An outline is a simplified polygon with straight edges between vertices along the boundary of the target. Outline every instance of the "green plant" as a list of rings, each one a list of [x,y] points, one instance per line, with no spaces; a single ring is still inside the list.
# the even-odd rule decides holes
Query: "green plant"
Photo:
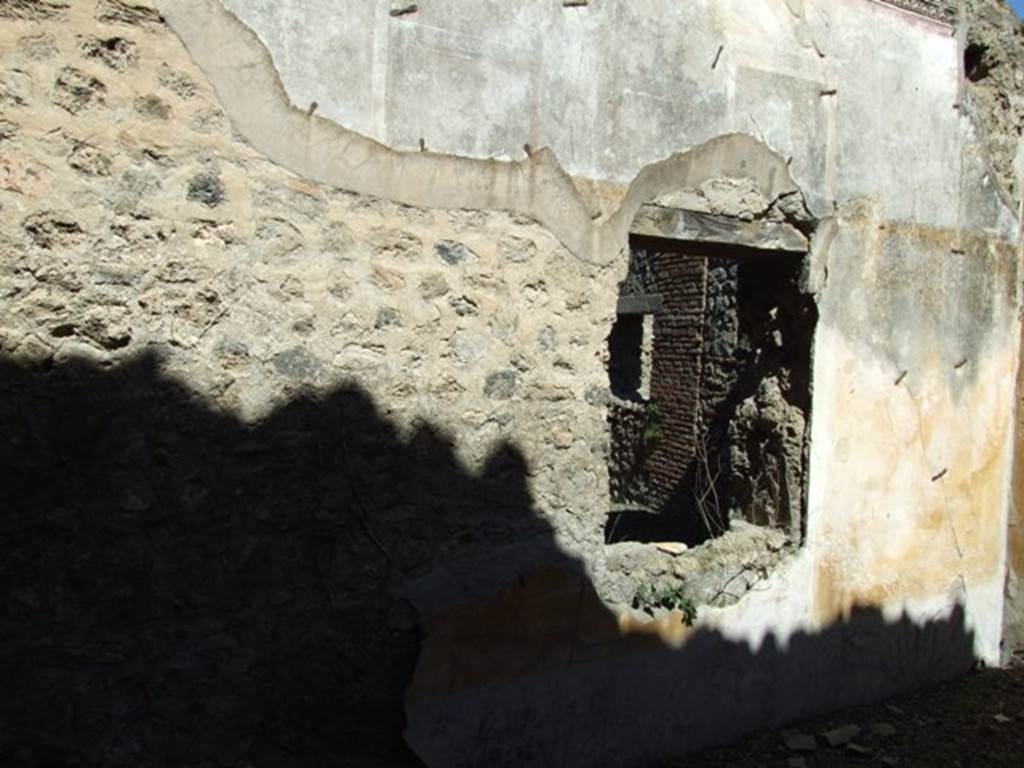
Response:
[[[640,585],[633,598],[632,604],[634,608],[639,609],[653,616],[656,609],[663,609],[669,611],[680,611],[682,615],[682,621],[687,626],[692,626],[697,619],[698,611],[696,604],[686,592],[684,583],[665,584],[659,585],[652,582],[648,582]]]
[[[646,410],[646,420],[642,434],[642,442],[645,448],[650,449],[654,447],[661,439],[663,435],[662,431],[663,415],[659,407],[656,403],[651,403]]]

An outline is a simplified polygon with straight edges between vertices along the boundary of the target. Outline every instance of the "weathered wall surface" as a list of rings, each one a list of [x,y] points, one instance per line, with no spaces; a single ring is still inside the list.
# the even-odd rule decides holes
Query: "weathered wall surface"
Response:
[[[0,5],[0,138],[0,334],[5,552],[1,666],[8,691],[0,715],[0,751],[25,747],[36,760],[50,751],[105,765],[303,757],[319,765],[341,752],[357,766],[400,745],[401,699],[416,653],[414,602],[420,609],[499,586],[536,560],[560,562],[553,527],[565,548],[599,548],[607,488],[603,349],[615,308],[615,273],[585,264],[532,220],[502,212],[413,208],[310,183],[269,162],[235,134],[204,76],[152,6],[104,1]]]
[[[967,106],[977,115],[985,134],[985,146],[1001,186],[1017,200],[1019,166],[1018,147],[1024,122],[1024,70],[1020,64],[1024,55],[1024,30],[1020,19],[1004,0],[967,0],[963,34],[965,44],[964,71],[966,82]]]
[[[957,249],[935,232],[928,241],[918,232],[880,222],[859,216],[842,222],[828,261],[829,282],[840,290],[821,293],[822,320],[816,352],[808,535],[813,547],[821,546],[815,610],[828,615],[858,603],[883,601],[893,593],[909,597],[965,591],[981,623],[990,626],[983,652],[996,659],[1000,640],[993,624],[1002,610],[999,589],[1008,464],[1007,459],[1015,351],[1004,340],[1015,336],[1016,259],[1013,247],[965,236]],[[858,341],[850,329],[870,322],[871,332]],[[873,286],[873,291],[855,291],[852,284]],[[934,280],[935,269],[942,269],[942,280]]]
[[[1024,26],[1011,8],[998,0],[970,0],[968,20],[964,34],[966,45],[964,61],[971,107],[978,116],[985,138],[985,148],[1010,205],[1019,206],[1022,166],[1021,133],[1024,128],[1024,69],[1021,64],[1024,53]],[[1024,389],[1018,382],[1015,429],[1014,474],[1008,530],[1006,599],[1004,609],[1004,656],[1021,653],[1024,648],[1024,590],[1021,585],[1024,578],[1024,442],[1024,410],[1021,406]]]
[[[513,16],[492,4],[420,3],[418,12],[392,18],[386,2],[316,0],[284,6],[253,0],[226,0],[225,5],[256,32],[270,51],[290,100],[303,111],[316,101],[319,113],[392,148],[418,152],[421,138],[429,151],[481,158],[522,159],[525,145],[552,148],[560,164],[591,193],[595,209],[604,209],[645,166],[724,133],[740,132],[758,136],[791,162],[792,173],[819,216],[828,212],[832,201],[889,191],[881,203],[885,216],[941,226],[956,226],[948,200],[956,194],[957,180],[946,159],[960,154],[956,121],[934,108],[938,100],[956,104],[958,65],[956,41],[944,24],[885,4],[861,0],[793,1],[654,3],[593,2],[577,9],[542,1],[518,4]],[[332,30],[312,43],[304,32],[313,25]],[[899,171],[910,165],[917,169],[913,177]]]
[[[569,456],[603,450],[600,428],[585,438],[579,427],[604,415],[584,398],[589,388],[605,389],[607,380],[600,354],[614,302],[614,274],[585,265],[533,222],[501,212],[421,210],[307,183],[265,160],[235,136],[202,76],[153,10],[104,22],[88,4],[54,10],[44,23],[5,19],[4,245],[6,258],[5,349],[27,359],[64,359],[79,354],[105,363],[146,350],[165,354],[167,369],[181,374],[212,401],[252,422],[295,393],[356,379],[408,426],[424,420],[460,433],[458,449],[470,465],[481,466],[492,447],[520,427],[543,443],[536,418],[520,418],[524,402],[545,411],[543,419]],[[570,438],[557,425],[573,424]]]
[[[488,4],[421,3],[420,13],[391,18],[387,4],[302,4],[313,16],[289,21],[301,4],[268,4],[198,0],[17,1],[0,5],[0,296],[5,488],[17,489],[5,520],[3,678],[22,695],[4,699],[2,747],[111,765],[249,761],[412,760],[398,745],[406,683],[409,743],[435,763],[617,764],[696,746],[800,714],[882,695],[999,655],[1017,310],[1014,222],[997,195],[969,115],[956,111],[958,50],[948,27],[885,5],[857,0],[723,4],[522,3],[511,20]],[[605,345],[625,264],[626,234],[639,206],[664,194],[704,198],[715,215],[737,216],[707,183],[742,177],[768,204],[805,199],[819,220],[805,279],[818,304],[806,545],[772,571],[732,552],[740,579],[759,588],[737,601],[717,600],[737,576],[721,567],[695,630],[671,613],[646,622],[624,607],[637,577],[674,580],[711,551],[686,559],[634,545],[630,562],[601,543],[608,503]]]

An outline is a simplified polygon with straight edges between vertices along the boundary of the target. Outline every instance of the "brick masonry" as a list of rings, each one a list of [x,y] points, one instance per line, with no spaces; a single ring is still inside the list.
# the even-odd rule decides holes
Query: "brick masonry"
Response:
[[[731,516],[783,529],[799,540],[802,517],[807,416],[810,398],[810,340],[815,322],[810,300],[798,290],[799,260],[770,254],[748,257],[708,246],[688,244],[675,247],[635,237],[632,257],[635,275],[643,275],[643,290],[661,295],[661,309],[654,314],[650,398],[643,402],[615,402],[610,413],[612,445],[611,486],[613,500],[689,521],[681,527],[689,531],[695,519],[714,536],[724,531]]]

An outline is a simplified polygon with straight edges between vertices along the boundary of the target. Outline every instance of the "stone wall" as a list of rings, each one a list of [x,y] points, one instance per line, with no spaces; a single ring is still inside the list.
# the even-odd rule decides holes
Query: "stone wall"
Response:
[[[1004,0],[967,0],[964,39],[965,106],[978,123],[983,134],[986,157],[1008,198],[1020,202],[1019,177],[1021,170],[1018,150],[1024,119],[1024,30],[1020,19]]]
[[[638,506],[642,509],[649,509],[653,498],[648,479],[648,459],[651,448],[651,411],[648,403],[614,400],[608,405],[609,441],[609,488],[610,498],[613,503]]]
[[[116,765],[412,762],[400,732],[432,763],[629,765],[816,711],[875,698],[999,657],[1013,375],[1019,303],[1012,216],[997,193],[975,124],[957,103],[959,50],[945,25],[866,0],[818,2],[524,4],[513,25],[493,2],[421,3],[419,13],[392,17],[385,4],[195,0],[21,0],[0,4],[0,359],[0,486],[11,491],[3,526],[0,755],[28,762]],[[679,556],[639,542],[602,546],[607,504],[607,340],[636,212],[665,194],[687,199],[701,213],[769,227],[775,248],[810,248],[805,279],[822,313],[814,343],[814,400],[805,545],[782,554],[779,532],[746,526]],[[687,582],[701,609],[695,628],[667,610],[652,618],[629,609],[637,578]],[[366,83],[395,75],[397,90],[375,87],[352,114],[382,134],[332,122]],[[374,54],[327,67],[325,55]],[[330,24],[353,8],[374,18]],[[498,70],[523,87],[490,87]],[[809,244],[800,223],[822,221]],[[778,402],[754,398],[755,417]],[[285,23],[301,9],[312,23]]]
[[[717,287],[709,304],[717,303],[722,309],[706,321],[706,333],[710,342],[705,367],[705,384],[702,388],[702,426],[718,479],[716,495],[722,515],[784,530],[795,543],[802,539],[806,501],[808,428],[811,412],[811,346],[818,315],[812,297],[800,291],[801,258],[786,254],[764,254],[735,259],[713,259],[709,282]],[[724,312],[730,321],[717,323],[726,333],[710,334],[711,323]]]
[[[1019,207],[1021,198],[1022,146],[1021,137],[1024,125],[1024,28],[1020,19],[1004,0],[968,0],[964,58],[966,104],[977,121],[984,140],[985,156],[1000,184],[1007,206]],[[1024,377],[1018,372],[1016,400],[1014,471],[1009,518],[1004,612],[1003,617],[1004,634],[1003,655],[1005,659],[1024,654],[1024,515]]]
[[[159,353],[166,370],[182,375],[199,393],[248,421],[256,421],[297,391],[318,391],[353,380],[387,402],[395,419],[414,427],[418,419],[459,430],[459,452],[470,465],[481,466],[493,447],[517,434],[544,451],[531,466],[540,495],[557,498],[546,467],[550,456],[602,455],[602,411],[583,396],[608,384],[600,351],[614,312],[614,270],[586,266],[542,228],[521,216],[474,210],[422,210],[309,183],[267,161],[235,135],[204,79],[155,11],[142,5],[101,3],[9,5],[3,31],[5,124],[3,139],[4,352],[27,360],[60,362],[79,355],[106,365],[142,352]],[[566,444],[562,429],[571,420],[575,438]],[[587,422],[594,426],[588,439],[578,431]],[[531,427],[517,423],[529,411]]]
[[[717,256],[707,258],[706,311],[702,321],[702,359],[697,432],[698,445],[693,477],[696,513],[700,513],[711,534],[719,534],[728,528],[730,516],[743,517],[750,511],[747,507],[734,507],[727,488],[732,474],[727,434],[731,420],[730,405],[737,387],[745,350],[741,347],[739,293],[739,265],[735,259]]]
[[[502,583],[539,561],[579,565],[561,552],[600,548],[607,495],[604,344],[616,302],[614,271],[586,265],[536,222],[501,211],[420,209],[305,181],[264,158],[234,131],[206,80],[153,6],[140,0],[21,2],[0,4],[0,388],[0,483],[5,489],[1,675],[7,692],[0,707],[0,756],[109,765],[263,762],[366,765],[371,758],[403,762],[401,697],[417,653],[419,616]]]

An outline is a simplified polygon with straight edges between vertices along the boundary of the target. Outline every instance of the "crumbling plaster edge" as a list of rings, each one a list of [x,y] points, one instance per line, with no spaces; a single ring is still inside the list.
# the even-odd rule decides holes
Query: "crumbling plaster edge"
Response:
[[[540,222],[580,259],[603,266],[618,260],[628,238],[628,230],[640,206],[663,192],[698,186],[708,180],[727,176],[753,178],[770,200],[799,191],[784,158],[758,139],[746,134],[725,134],[640,169],[617,209],[605,219],[583,196],[550,148],[540,148],[521,161],[486,160],[429,152],[402,152],[292,104],[267,49],[256,33],[217,0],[154,0],[155,5],[208,79],[235,130],[258,151],[278,165],[309,180],[418,207],[456,209],[504,210],[528,216]]]
[[[914,17],[917,21],[933,24],[948,30],[954,28],[954,21],[945,16],[936,9],[930,9],[912,0],[868,0],[874,4],[884,6],[901,14]]]

